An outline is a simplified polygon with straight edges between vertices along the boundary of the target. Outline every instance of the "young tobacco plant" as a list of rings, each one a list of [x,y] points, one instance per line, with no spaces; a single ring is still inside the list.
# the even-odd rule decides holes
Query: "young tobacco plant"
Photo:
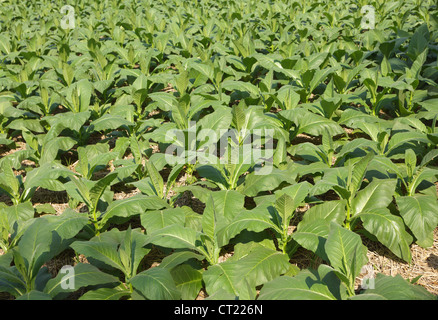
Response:
[[[405,163],[402,165],[398,165],[386,158],[377,156],[374,160],[378,165],[384,168],[390,173],[395,174],[400,183],[396,191],[395,199],[401,216],[405,224],[409,228],[416,239],[416,243],[423,247],[430,247],[433,243],[433,231],[438,224],[438,217],[436,189],[434,183],[438,174],[438,170],[426,167],[426,166],[438,156],[438,152],[436,149],[432,150],[423,157],[419,165],[417,167],[417,157],[413,150],[407,149],[405,152]]]
[[[0,173],[0,192],[6,194],[11,200],[14,205],[30,201],[35,192],[39,187],[54,191],[64,191],[64,184],[60,181],[73,175],[73,173],[61,165],[54,163],[46,163],[32,170],[26,174],[25,178],[21,175],[16,176],[13,170],[13,163],[11,159],[5,158],[6,160],[1,163],[0,168],[2,170]]]
[[[124,296],[131,297],[135,288],[143,286],[143,282],[146,281],[145,276],[153,273],[147,271],[140,273],[138,277],[137,271],[141,262],[151,249],[145,247],[148,242],[148,237],[137,229],[133,229],[129,226],[126,231],[120,231],[116,228],[96,236],[87,241],[76,241],[70,245],[76,252],[84,255],[91,260],[96,267],[110,271],[115,269],[123,274],[123,282],[118,281],[114,283],[113,288],[103,288],[92,291],[83,296],[83,299],[100,299],[114,295],[120,298]]]
[[[87,220],[86,214],[80,213],[67,209],[62,215],[58,216],[49,215],[42,217],[28,220],[26,230],[26,232],[21,232],[13,239],[16,243],[11,250],[11,255],[2,256],[2,259],[12,259],[6,263],[0,263],[0,272],[2,275],[0,282],[0,290],[9,293],[18,299],[24,299],[35,294],[39,295],[47,299],[54,299],[58,294],[71,292],[89,284],[90,276],[95,279],[91,281],[98,285],[116,281],[114,277],[106,276],[101,272],[95,268],[86,266],[82,268],[82,264],[75,266],[75,270],[83,269],[81,273],[76,273],[76,286],[65,291],[62,289],[62,277],[64,276],[61,272],[56,278],[52,279],[47,267],[42,267],[45,263],[67,248],[77,233],[87,224]],[[14,265],[10,266],[11,260],[13,260]]]
[[[332,172],[326,171],[324,179],[317,183],[311,193],[315,192],[319,193],[323,190],[333,189],[341,198],[341,202],[336,201],[332,203],[336,205],[327,213],[331,220],[335,220],[349,230],[355,230],[358,224],[360,220],[366,232],[372,235],[371,239],[376,239],[391,250],[395,254],[406,261],[411,261],[411,254],[409,246],[412,242],[412,237],[405,229],[405,224],[402,218],[390,211],[397,184],[397,179],[379,179],[375,178],[362,189],[367,168],[374,155],[373,153],[368,153],[365,157],[361,159],[354,164],[341,170],[334,168]],[[323,206],[329,206],[332,204],[322,204],[315,207]],[[315,209],[317,216],[323,213]],[[318,191],[319,186],[323,188]]]
[[[178,224],[171,224],[150,233],[150,242],[156,245],[169,248],[193,250],[204,257],[210,266],[218,263],[219,255],[221,248],[227,244],[223,242],[218,237],[218,233],[223,224],[220,221],[221,216],[225,214],[224,208],[220,211],[216,210],[219,204],[215,202],[211,196],[210,196],[201,219],[201,230],[196,229]],[[143,223],[147,230],[150,225],[148,221],[148,212],[143,218]],[[238,198],[240,197],[235,194],[230,194]],[[224,201],[224,198],[219,198],[221,201]]]
[[[93,224],[95,233],[98,235],[102,226],[99,222],[100,214],[104,212],[108,204],[112,199],[113,193],[107,190],[111,183],[116,177],[118,173],[112,172],[101,179],[96,181],[92,181],[81,177],[72,177],[69,182],[65,184],[66,190],[70,197],[75,200],[83,203],[87,206],[89,219],[92,224]]]
[[[111,220],[124,220],[136,215],[139,215],[147,210],[155,210],[169,207],[168,203],[158,196],[138,195],[125,199],[113,201],[113,193],[109,188],[117,176],[117,172],[113,172],[96,181],[92,181],[82,177],[73,177],[65,185],[65,189],[71,198],[71,202],[82,202],[87,206],[89,222],[92,224],[93,228],[87,231],[92,235],[98,235],[106,229]]]
[[[302,203],[307,196],[311,186],[308,182],[302,182],[284,188],[275,192],[273,196],[261,196],[257,202],[257,208],[250,210],[242,210],[231,220],[229,224],[220,231],[220,235],[224,242],[229,241],[244,230],[256,232],[260,232],[266,229],[270,229],[275,233],[278,240],[278,245],[281,251],[285,254],[292,254],[289,247],[291,238],[289,227],[296,210]]]

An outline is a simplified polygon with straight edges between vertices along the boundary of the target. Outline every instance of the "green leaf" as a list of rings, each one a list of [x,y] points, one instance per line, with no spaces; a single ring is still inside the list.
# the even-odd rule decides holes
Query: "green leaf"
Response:
[[[382,180],[374,179],[371,183],[362,190],[358,192],[356,196],[352,201],[351,205],[352,211],[352,216],[353,216],[362,212],[372,210],[378,208],[386,208],[391,202],[393,198],[395,191],[397,181],[393,179]]]
[[[48,163],[52,162],[57,156],[60,151],[67,151],[73,148],[73,147],[77,142],[73,139],[69,137],[57,137],[50,140],[45,143],[42,148],[41,157],[39,161],[41,164]]]
[[[177,266],[171,270],[171,274],[175,282],[176,287],[181,293],[181,299],[186,300],[194,300],[198,295],[203,285],[202,280],[202,272],[193,268],[187,264],[182,264]]]
[[[146,164],[147,171],[149,176],[151,180],[157,196],[162,197],[164,196],[164,184],[163,179],[158,171],[154,165],[151,161],[147,161]]]
[[[218,218],[216,213],[215,210],[214,201],[211,195],[207,201],[202,217],[202,231],[212,242],[216,244],[217,222]]]
[[[423,247],[431,247],[433,244],[433,233],[438,223],[438,204],[435,196],[423,195],[410,196],[400,197],[396,199],[399,210],[404,222],[412,232],[414,235],[418,244]]]
[[[384,299],[391,300],[436,300],[436,296],[430,293],[424,288],[418,285],[412,284],[401,277],[403,276],[397,275],[394,277],[381,274],[377,274],[374,285],[374,288],[365,290],[363,294],[366,295],[375,295]],[[361,295],[357,296],[360,297]]]
[[[169,226],[176,224],[183,225],[185,220],[185,208],[169,208],[169,209],[149,211],[142,213],[140,217],[142,226],[145,227],[147,233],[150,234],[154,233],[154,232]]]
[[[197,241],[199,233],[192,229],[188,228],[175,224],[158,230],[150,234],[149,242],[159,246],[171,248],[176,249],[192,249],[197,250]]]
[[[20,271],[26,274],[28,280],[32,280],[36,277],[37,273],[43,264],[51,258],[54,252],[51,252],[52,232],[48,226],[44,219],[34,219],[31,225],[26,230],[18,243],[18,248],[14,248],[14,259],[20,257],[23,261],[25,270],[21,269]]]
[[[260,232],[266,229],[271,228],[275,230],[279,233],[282,233],[274,221],[267,208],[259,207],[250,211],[246,210],[242,211],[230,222],[228,226],[219,230],[218,235],[218,242],[224,244],[228,243],[231,239],[242,231],[245,230],[257,232]]]
[[[346,202],[341,200],[336,200],[332,201],[329,201],[313,206],[306,211],[301,221],[298,226],[298,231],[301,226],[316,220],[322,219],[328,222],[333,221],[341,225],[345,219],[346,212],[345,207],[346,209]]]
[[[178,103],[177,100],[172,94],[163,92],[155,92],[149,94],[149,97],[158,104],[159,108],[164,111],[170,111],[175,104],[175,107]]]
[[[365,157],[361,159],[356,163],[355,163],[352,174],[352,178],[350,188],[349,188],[352,195],[353,195],[359,190],[366,172],[367,168],[368,165],[372,158],[373,158],[374,154],[370,152]]]
[[[115,277],[103,272],[90,264],[78,263],[74,268],[64,273],[60,272],[58,274],[55,278],[49,280],[44,290],[45,293],[56,299],[58,295],[64,295],[62,294],[73,292],[83,287],[113,283],[117,283],[120,281]]]
[[[258,286],[270,281],[284,273],[289,269],[289,257],[281,252],[264,247],[260,247],[242,258],[234,262],[237,269],[237,279],[245,279],[251,287]]]
[[[400,258],[408,262],[411,262],[411,252],[409,247],[412,242],[412,237],[406,232],[404,223],[401,218],[390,213],[388,209],[384,208],[376,208],[364,211],[357,216],[362,220],[364,228],[378,239],[381,243],[387,247],[396,255]]]
[[[19,182],[14,173],[13,170],[11,160],[7,159],[6,163],[4,163],[2,167],[3,171],[1,176],[0,177],[0,188],[4,190],[8,193],[13,197],[18,197],[19,195]]]
[[[177,266],[186,262],[192,259],[195,259],[201,261],[204,259],[204,256],[195,253],[191,251],[187,251],[183,250],[185,251],[177,251],[165,257],[160,264],[159,267],[166,268],[170,270]]]
[[[120,283],[120,285],[113,288],[99,288],[95,290],[92,290],[88,291],[79,298],[79,300],[98,300],[102,301],[107,300],[119,300],[124,297],[128,297],[132,295],[131,294],[130,290],[126,289],[124,285]]]
[[[68,177],[73,178],[74,173],[65,167],[60,164],[52,163],[43,164],[27,173],[26,178],[24,182],[24,186],[25,190],[30,190],[39,187],[47,189],[53,191],[64,191],[65,187],[63,183],[57,179],[62,178],[66,178]]]
[[[157,196],[148,196],[139,194],[132,197],[112,202],[108,207],[106,211],[103,215],[100,223],[103,225],[113,217],[122,217],[127,218],[136,215],[140,215],[144,214],[148,210],[155,210],[164,208],[168,206],[167,202]]]
[[[275,203],[275,207],[282,220],[282,226],[283,230],[287,229],[289,225],[290,221],[290,220],[293,216],[295,212],[294,200],[288,195],[286,194],[282,194],[281,196],[277,198]]]
[[[415,152],[411,149],[407,149],[405,152],[405,162],[407,174],[408,177],[411,178],[413,176],[415,169],[417,165],[417,158]]]
[[[40,291],[35,290],[31,290],[31,291],[17,298],[16,300],[52,300],[52,297],[49,295]]]
[[[89,197],[92,204],[92,208],[95,210],[97,208],[99,200],[100,200],[105,190],[117,176],[117,173],[113,172],[112,172],[96,182],[94,186],[90,189],[89,193]]]
[[[263,191],[273,190],[277,188],[284,182],[295,183],[295,177],[290,174],[290,172],[282,170],[276,168],[272,168],[272,171],[268,174],[257,174],[257,172],[253,172],[247,175],[245,179],[244,183],[238,186],[237,191],[249,197],[254,197],[259,193]]]
[[[84,226],[88,224],[88,216],[86,212],[77,212],[69,208],[67,208],[61,215],[57,216],[48,216],[49,217],[54,219],[47,219],[50,224],[49,229],[55,232],[63,239],[70,239],[80,232]],[[46,217],[44,215],[43,219]]]
[[[9,206],[5,208],[0,210],[0,213],[3,209],[6,214],[9,225],[9,230],[12,232],[16,223],[18,227],[23,224],[23,222],[31,220],[34,216],[35,212],[31,202],[27,200],[27,202],[16,204],[18,205]]]
[[[250,292],[254,289],[247,288],[249,287],[245,285],[245,279],[239,278],[238,275],[238,268],[236,263],[230,262],[224,262],[209,267],[203,274],[203,280],[205,284],[205,288],[209,296],[213,296],[218,293],[224,291],[234,296],[241,300],[245,300],[250,299],[252,293]]]
[[[362,266],[366,264],[368,260],[366,255],[367,249],[362,243],[362,241],[359,235],[338,225],[334,222],[330,222],[330,231],[325,246],[326,253],[332,267],[336,270],[341,272],[348,280],[347,286],[352,287],[354,286],[355,277],[359,275]]]
[[[76,241],[71,244],[71,248],[75,250],[77,253],[82,254],[87,257],[90,257],[106,264],[107,265],[122,271],[125,269],[117,251],[117,244],[105,242],[95,241]]]
[[[300,205],[301,206],[308,195],[309,191],[312,186],[311,184],[306,181],[298,183],[283,188],[276,191],[275,192],[276,197],[280,196],[284,194],[285,194],[292,198],[293,202],[292,204],[293,206],[293,210],[297,209]]]
[[[326,265],[320,265],[318,270],[305,269],[301,271],[294,277],[284,276],[279,277],[265,284],[261,290],[258,300],[340,300],[346,297],[346,291],[333,269]]]
[[[226,80],[221,84],[222,88],[228,91],[238,91],[247,92],[253,97],[258,97],[259,95],[259,90],[256,86],[251,83],[247,82],[230,80]]]
[[[315,136],[318,136],[323,134],[326,129],[331,136],[339,135],[344,133],[344,131],[339,124],[334,121],[313,113],[304,109],[294,109],[279,112],[280,116],[294,123],[296,127],[296,134],[305,133]]]
[[[214,208],[216,214],[219,218],[217,222],[218,224],[218,229],[219,229],[229,222],[244,208],[245,196],[238,192],[234,190],[221,190],[217,191],[214,191],[210,193],[213,200]]]
[[[7,292],[16,297],[23,295],[26,291],[26,284],[22,276],[15,267],[11,267],[5,268],[7,267],[0,266],[0,292]]]
[[[292,239],[296,241],[300,245],[306,249],[313,252],[325,261],[329,261],[325,251],[325,244],[329,234],[330,230],[330,221],[319,219],[308,221],[305,223],[302,222],[298,224],[298,228],[292,235]]]
[[[162,268],[151,268],[140,273],[131,279],[131,283],[136,290],[137,290],[149,300],[178,300],[181,298],[181,294],[176,286],[171,274],[169,270]]]
[[[86,129],[88,133],[105,131],[106,130],[115,130],[124,126],[125,126],[129,127],[134,125],[134,124],[123,118],[119,116],[107,114],[91,122],[90,126]]]

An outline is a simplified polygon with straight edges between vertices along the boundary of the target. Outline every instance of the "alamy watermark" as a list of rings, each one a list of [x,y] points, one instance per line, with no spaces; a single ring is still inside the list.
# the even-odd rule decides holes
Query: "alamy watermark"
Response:
[[[75,27],[75,12],[74,8],[70,5],[65,5],[61,8],[60,13],[65,15],[62,17],[60,25],[62,29],[74,29]]]
[[[62,289],[67,290],[74,290],[75,288],[75,271],[73,266],[69,265],[66,265],[61,268],[59,272],[62,274],[67,274],[61,278],[61,280],[60,285]]]
[[[361,273],[365,273],[364,277],[362,279],[361,284],[361,288],[366,290],[367,289],[375,289],[375,273],[374,269],[372,265],[366,265],[362,267],[361,272]]]
[[[361,28],[371,30],[375,28],[376,19],[375,18],[375,10],[374,6],[370,5],[366,5],[361,8],[361,13],[364,15],[361,21]]]

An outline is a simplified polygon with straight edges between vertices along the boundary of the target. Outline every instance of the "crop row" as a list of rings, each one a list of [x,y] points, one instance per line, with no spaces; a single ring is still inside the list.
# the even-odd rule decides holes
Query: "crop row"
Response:
[[[406,279],[379,274],[369,284],[357,287],[357,278],[368,261],[364,238],[384,246],[405,263],[412,263],[411,244],[432,248],[438,221],[437,181],[438,173],[438,59],[438,8],[434,1],[242,1],[189,1],[77,0],[75,5],[62,9],[64,1],[4,1],[0,15],[0,197],[0,290],[17,299],[67,299],[81,288],[80,299],[196,299],[202,290],[208,299],[436,299],[435,295]],[[300,269],[290,261],[303,248],[323,262],[317,269]],[[83,259],[70,268],[50,272],[46,265],[64,253]],[[49,199],[62,195],[68,198],[66,209],[57,213]],[[44,189],[52,197],[37,205],[36,194]],[[121,189],[135,190],[135,194],[119,200],[115,195]],[[183,201],[187,196],[202,204],[197,207]],[[144,262],[155,259],[154,268]]]

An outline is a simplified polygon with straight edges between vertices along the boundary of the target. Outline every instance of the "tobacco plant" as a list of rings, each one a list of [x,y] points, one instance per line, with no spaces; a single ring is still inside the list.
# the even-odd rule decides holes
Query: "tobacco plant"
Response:
[[[412,244],[432,248],[438,224],[437,185],[438,178],[437,89],[438,24],[436,3],[432,0],[380,1],[210,1],[113,1],[78,0],[65,12],[60,1],[39,0],[22,2],[3,0],[0,21],[0,293],[17,300],[52,300],[77,298],[83,300],[193,300],[201,298],[255,300],[317,299],[340,300],[373,299],[437,299],[418,280],[376,274],[371,285],[360,281],[362,267],[373,264],[366,258],[370,245],[387,248],[399,262],[413,263]],[[294,260],[304,251],[313,263],[307,268],[299,268]],[[61,257],[68,257],[72,265],[53,269]]]

